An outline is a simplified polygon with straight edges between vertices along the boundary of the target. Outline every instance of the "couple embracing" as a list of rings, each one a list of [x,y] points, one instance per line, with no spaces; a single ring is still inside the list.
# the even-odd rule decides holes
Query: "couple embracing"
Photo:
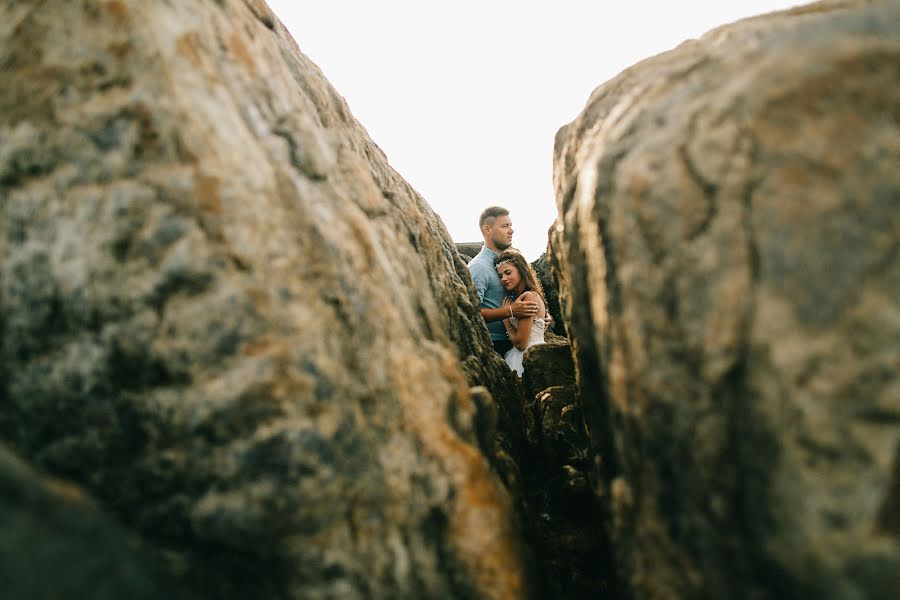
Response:
[[[480,216],[479,226],[485,242],[482,249],[467,265],[481,302],[480,311],[487,324],[488,330],[495,350],[502,355],[509,366],[521,377],[523,370],[523,355],[525,350],[534,345],[544,343],[544,334],[549,323],[548,313],[541,285],[533,269],[519,252],[511,248],[513,229],[508,210],[496,206],[485,209]]]

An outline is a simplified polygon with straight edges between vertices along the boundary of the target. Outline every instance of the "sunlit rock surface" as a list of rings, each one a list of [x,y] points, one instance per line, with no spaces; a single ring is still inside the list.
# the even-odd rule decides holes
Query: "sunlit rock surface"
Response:
[[[555,182],[560,218],[550,246],[560,274],[563,313],[575,351],[584,410],[600,472],[597,493],[606,511],[620,598],[894,598],[900,588],[900,473],[900,262],[897,258],[900,225],[900,3],[882,2],[826,2],[728,25],[632,67],[594,91],[583,113],[556,135]]]
[[[18,2],[0,1],[0,336],[0,437],[39,468],[80,484],[148,546],[170,575],[189,586],[193,598],[516,598],[526,596],[526,571],[511,499],[488,463],[497,461],[494,435],[486,458],[478,446],[486,415],[504,415],[515,392],[509,371],[491,349],[467,273],[440,219],[393,170],[316,67],[300,51],[262,1]],[[485,383],[494,393],[471,398],[469,385]]]

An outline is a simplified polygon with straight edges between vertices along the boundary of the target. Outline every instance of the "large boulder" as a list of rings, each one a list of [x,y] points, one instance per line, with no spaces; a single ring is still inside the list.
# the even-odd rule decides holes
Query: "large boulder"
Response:
[[[602,476],[597,489],[607,514],[620,598],[894,598],[900,586],[900,537],[898,533],[900,441],[900,262],[897,257],[900,212],[900,5],[891,1],[819,3],[728,25],[638,64],[595,90],[582,114],[557,134],[554,177],[560,216],[551,240],[587,423]]]
[[[79,483],[165,562],[167,570],[202,598],[524,597],[528,588],[512,500],[478,446],[487,446],[484,420],[513,403],[516,385],[501,359],[493,354],[467,271],[443,225],[424,201],[398,176],[319,71],[299,49],[263,1],[144,1],[25,3],[3,0],[0,4],[0,340],[0,437],[41,469]],[[492,390],[473,402],[470,386],[479,382]]]

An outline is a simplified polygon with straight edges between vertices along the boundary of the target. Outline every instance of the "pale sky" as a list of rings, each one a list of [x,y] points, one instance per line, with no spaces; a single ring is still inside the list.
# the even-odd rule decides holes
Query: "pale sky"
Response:
[[[347,101],[353,114],[387,155],[389,162],[427,201],[444,222],[455,242],[481,241],[477,221],[481,209],[494,204],[509,208],[515,231],[514,244],[532,261],[546,250],[547,232],[557,215],[552,185],[552,156],[555,131],[578,116],[593,89],[633,64],[736,19],[799,5],[799,0],[465,0],[454,2],[434,0],[334,0],[326,1],[268,0],[271,7],[293,35],[302,51],[321,68],[328,80]]]

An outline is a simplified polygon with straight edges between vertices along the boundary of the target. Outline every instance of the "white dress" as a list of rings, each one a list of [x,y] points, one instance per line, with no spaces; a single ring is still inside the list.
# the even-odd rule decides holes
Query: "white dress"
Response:
[[[527,342],[526,350],[532,346],[545,343],[544,336],[546,325],[546,321],[542,318],[534,318]],[[520,378],[523,373],[523,359],[524,351],[514,347],[505,354],[504,359],[511,369],[515,371]],[[518,327],[518,320],[514,317],[510,317],[510,322],[514,327]]]

